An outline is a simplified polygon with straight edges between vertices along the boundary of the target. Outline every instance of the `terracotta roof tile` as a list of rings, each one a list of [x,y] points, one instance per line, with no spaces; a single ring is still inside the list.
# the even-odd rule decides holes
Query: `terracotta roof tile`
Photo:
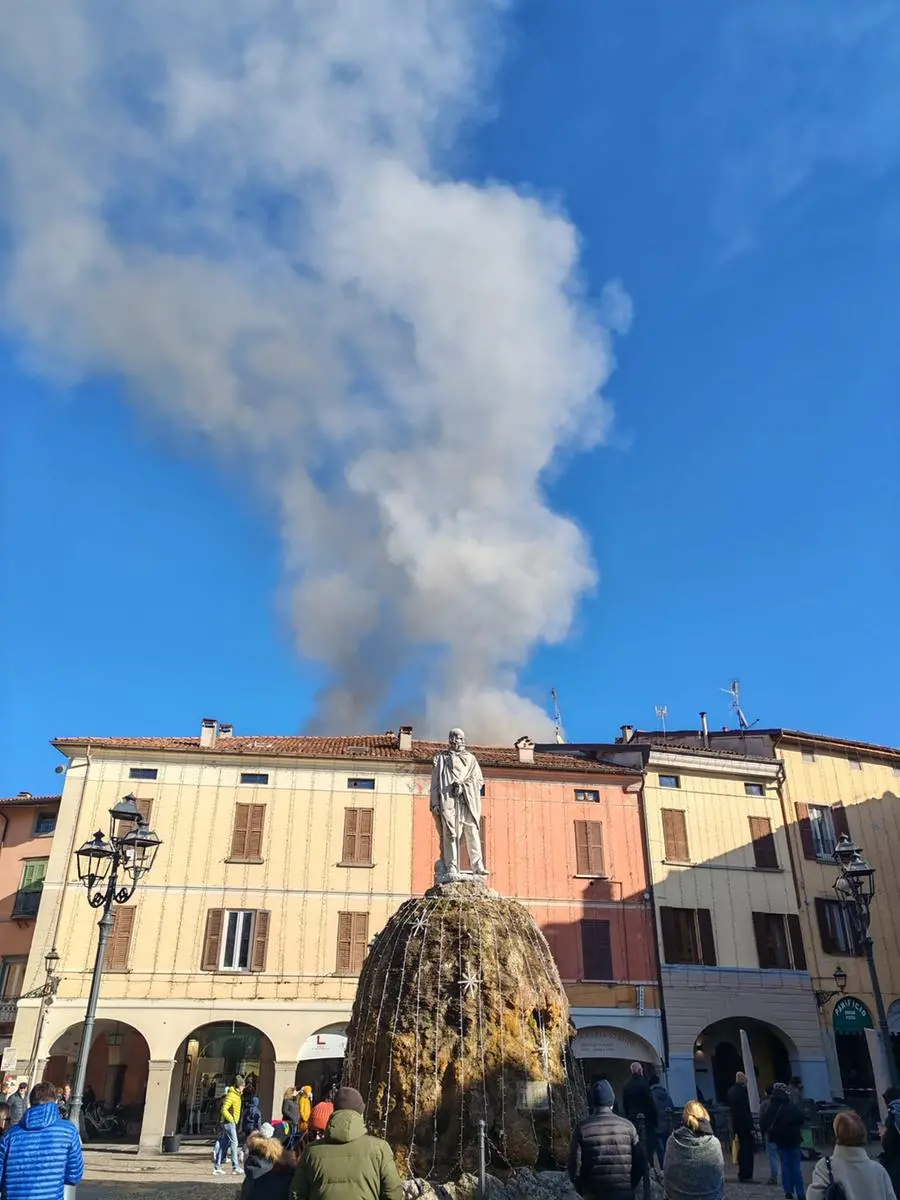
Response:
[[[275,756],[353,761],[380,760],[417,763],[430,763],[435,754],[445,747],[444,743],[414,739],[411,751],[400,751],[395,733],[348,736],[285,736],[219,737],[212,749],[201,749],[199,737],[108,737],[104,738],[70,737],[53,739],[53,745],[61,750],[68,746],[90,746],[96,749],[209,754],[242,756],[252,758]],[[533,764],[520,763],[515,747],[487,747],[472,745],[482,767],[505,767],[624,776],[639,775],[639,772],[566,754],[535,752]]]
[[[61,795],[43,795],[37,796],[20,794],[12,797],[0,797],[0,805],[5,806],[15,805],[20,806],[41,805],[58,804],[61,800]]]

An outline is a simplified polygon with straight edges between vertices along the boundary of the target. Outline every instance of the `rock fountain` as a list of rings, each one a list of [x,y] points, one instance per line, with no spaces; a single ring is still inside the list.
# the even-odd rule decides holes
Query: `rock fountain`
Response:
[[[431,803],[439,831],[442,858],[436,863],[435,884],[424,896],[407,901],[374,940],[361,974],[350,1026],[343,1081],[358,1088],[367,1101],[366,1122],[392,1145],[402,1175],[441,1182],[458,1178],[477,1167],[479,1121],[485,1121],[488,1163],[494,1172],[519,1167],[550,1167],[565,1161],[573,1124],[583,1113],[583,1083],[569,1052],[571,1030],[567,1000],[546,940],[525,907],[487,888],[479,832],[482,773],[460,730],[453,730],[448,749],[435,757]],[[472,871],[459,871],[460,838],[466,839]]]

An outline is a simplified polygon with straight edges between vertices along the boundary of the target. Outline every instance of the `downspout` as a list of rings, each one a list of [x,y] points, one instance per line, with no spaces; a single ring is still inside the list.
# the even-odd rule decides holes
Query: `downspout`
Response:
[[[646,776],[646,767],[643,765],[641,772],[641,787],[638,796],[642,827],[642,849],[648,893],[650,897],[649,906],[651,919],[653,948],[660,1001],[660,1013],[664,1058],[663,1066],[667,1072],[669,1065],[669,1040],[666,1009],[664,1000],[661,967],[662,965],[656,916],[655,891],[649,853],[649,828],[644,793],[644,783]]]

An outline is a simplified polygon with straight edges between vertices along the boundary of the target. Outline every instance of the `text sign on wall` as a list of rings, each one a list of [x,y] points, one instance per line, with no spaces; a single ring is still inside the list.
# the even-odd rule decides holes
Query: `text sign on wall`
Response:
[[[609,1028],[586,1028],[577,1032],[572,1044],[572,1051],[575,1057],[580,1059],[607,1058],[647,1061],[649,1047],[640,1039],[625,1030]]]
[[[851,1033],[862,1032],[866,1029],[873,1027],[872,1018],[866,1006],[860,1001],[854,997],[844,997],[836,1003],[833,1012],[833,1026],[835,1031],[841,1033]]]

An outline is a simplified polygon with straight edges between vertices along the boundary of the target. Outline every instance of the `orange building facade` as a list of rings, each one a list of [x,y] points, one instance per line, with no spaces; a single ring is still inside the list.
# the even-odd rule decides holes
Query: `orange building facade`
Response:
[[[573,1047],[588,1080],[604,1075],[617,1085],[624,1082],[633,1059],[658,1067],[665,1060],[655,933],[644,847],[641,774],[556,754],[538,754],[515,765],[490,766],[490,752],[484,755],[483,840],[490,887],[525,904],[547,937],[568,996],[576,1035]],[[414,805],[413,891],[420,894],[431,887],[438,847],[426,781],[420,782]]]

